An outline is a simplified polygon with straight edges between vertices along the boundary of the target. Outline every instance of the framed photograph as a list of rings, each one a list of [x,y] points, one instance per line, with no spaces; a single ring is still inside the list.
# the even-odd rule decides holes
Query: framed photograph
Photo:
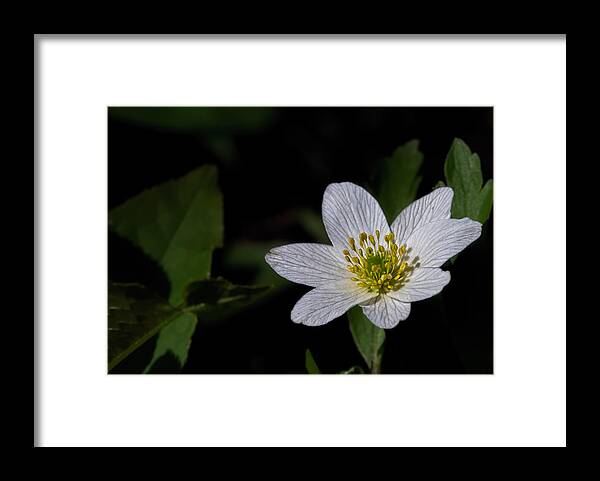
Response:
[[[35,314],[34,446],[566,446],[566,36],[299,36],[40,36],[35,36]]]
[[[493,374],[493,294],[492,201],[493,109],[489,107],[419,108],[385,107],[109,107],[108,111],[108,373],[271,374]]]

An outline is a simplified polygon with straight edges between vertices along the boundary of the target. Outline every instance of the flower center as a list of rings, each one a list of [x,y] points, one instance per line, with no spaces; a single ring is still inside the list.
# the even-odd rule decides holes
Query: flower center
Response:
[[[348,238],[349,249],[343,249],[344,258],[348,264],[347,269],[356,276],[351,279],[360,286],[365,288],[370,292],[385,293],[391,291],[397,291],[407,283],[413,271],[420,266],[419,257],[414,257],[411,262],[410,255],[411,249],[404,244],[400,246],[396,245],[394,233],[390,233],[384,236],[384,243],[380,243],[380,231],[376,230],[374,235],[361,232],[358,238],[358,244],[353,237]]]

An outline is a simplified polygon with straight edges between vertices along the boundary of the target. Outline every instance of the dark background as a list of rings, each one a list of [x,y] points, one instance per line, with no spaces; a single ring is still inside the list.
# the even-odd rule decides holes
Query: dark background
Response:
[[[122,108],[110,108],[108,116],[109,150],[109,210],[145,189],[170,179],[176,178],[205,163],[217,164],[225,211],[225,246],[214,254],[212,273],[238,283],[251,283],[273,277],[264,264],[232,261],[233,251],[243,254],[245,245],[263,246],[316,241],[299,213],[309,209],[319,215],[324,188],[331,182],[351,181],[368,188],[374,162],[393,153],[396,147],[412,139],[419,139],[424,158],[419,197],[429,192],[443,178],[444,159],[455,136],[461,138],[480,156],[484,181],[493,177],[493,108],[299,108],[253,109],[249,111],[222,109],[219,114],[196,117],[191,109],[182,121],[168,109],[158,109],[151,118],[131,114]],[[492,216],[484,226],[482,237],[463,252],[449,268],[453,279],[439,296],[413,304],[410,318],[388,331],[383,362],[383,373],[493,373]],[[290,320],[291,308],[309,288],[276,279],[279,289],[264,303],[225,321],[198,326],[183,373],[304,373],[305,349],[310,348],[320,369],[327,374],[364,364],[353,342],[345,315],[320,328],[297,325]],[[124,241],[109,233],[109,279],[117,281],[139,281],[166,295],[169,285],[153,263]]]

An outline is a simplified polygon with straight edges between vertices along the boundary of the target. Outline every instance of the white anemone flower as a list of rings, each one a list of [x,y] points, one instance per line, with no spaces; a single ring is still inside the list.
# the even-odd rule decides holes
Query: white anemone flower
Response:
[[[352,183],[331,183],[325,190],[322,207],[323,222],[332,245],[297,243],[271,249],[264,259],[281,276],[293,282],[315,287],[297,302],[291,313],[291,321],[311,326],[323,325],[342,315],[356,305],[360,305],[365,315],[378,327],[390,329],[409,316],[411,303],[429,298],[440,292],[450,282],[450,273],[439,268],[443,263],[475,241],[481,234],[481,224],[468,218],[450,219],[453,190],[448,187],[442,187],[415,201],[400,213],[390,227],[382,210],[375,198],[362,188]]]

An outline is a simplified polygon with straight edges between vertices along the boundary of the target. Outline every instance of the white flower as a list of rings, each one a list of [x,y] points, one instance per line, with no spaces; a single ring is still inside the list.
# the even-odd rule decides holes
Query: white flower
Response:
[[[298,301],[291,312],[291,318],[294,322],[312,326],[323,325],[340,316],[355,305],[360,305],[365,315],[378,327],[390,329],[409,316],[410,303],[428,298],[440,292],[450,280],[450,273],[439,268],[445,261],[461,251],[481,235],[481,224],[468,218],[450,219],[453,190],[448,187],[439,188],[412,203],[398,215],[390,227],[378,202],[364,189],[350,182],[330,184],[325,190],[322,207],[323,222],[332,245],[301,243],[274,248],[265,256],[266,262],[281,276],[291,281],[315,287]]]

